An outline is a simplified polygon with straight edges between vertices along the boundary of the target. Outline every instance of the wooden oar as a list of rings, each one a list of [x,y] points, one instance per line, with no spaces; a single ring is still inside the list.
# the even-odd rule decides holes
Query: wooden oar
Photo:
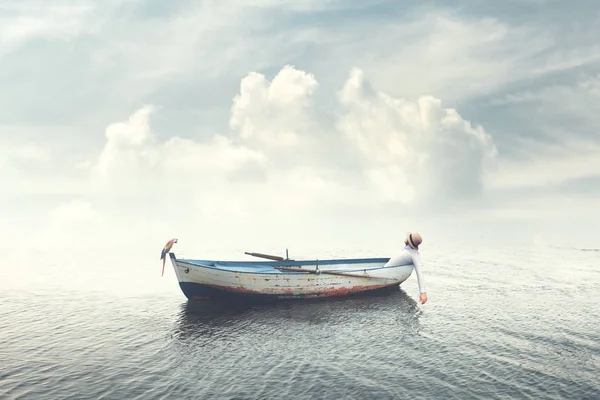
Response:
[[[377,278],[379,277],[374,277],[364,274],[359,274],[343,272],[338,271],[326,270],[309,270],[301,268],[278,266],[276,269],[288,271],[299,272],[304,272],[317,274],[319,273],[337,275],[353,277],[366,278]]]
[[[282,257],[276,256],[259,253],[251,252],[245,252],[245,254],[256,257],[268,259],[278,261],[282,261],[285,259]]]

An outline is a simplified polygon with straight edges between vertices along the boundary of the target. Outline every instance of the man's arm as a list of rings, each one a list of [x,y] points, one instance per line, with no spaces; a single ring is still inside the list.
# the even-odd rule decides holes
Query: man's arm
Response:
[[[417,276],[418,285],[420,294],[420,300],[423,305],[427,300],[427,295],[426,291],[424,278],[422,272],[422,266],[420,256],[420,254],[415,252],[411,252],[413,261],[414,268]]]

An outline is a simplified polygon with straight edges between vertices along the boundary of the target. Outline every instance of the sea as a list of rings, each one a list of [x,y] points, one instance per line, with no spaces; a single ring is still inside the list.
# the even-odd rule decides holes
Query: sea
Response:
[[[396,289],[384,294],[326,299],[284,301],[267,304],[191,302],[184,297],[168,263],[163,277],[157,253],[146,259],[106,256],[81,258],[65,256],[49,258],[41,254],[24,255],[3,266],[0,278],[0,399],[492,399],[600,399],[600,250],[552,243],[517,243],[501,245],[441,248],[432,246],[421,249],[429,301],[420,305],[415,274]],[[322,257],[372,256],[368,251],[340,250]]]

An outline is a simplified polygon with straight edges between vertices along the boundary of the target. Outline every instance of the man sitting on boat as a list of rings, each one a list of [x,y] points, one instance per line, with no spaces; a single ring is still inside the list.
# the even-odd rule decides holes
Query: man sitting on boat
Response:
[[[421,261],[420,254],[418,250],[419,245],[422,243],[422,238],[420,234],[416,232],[412,233],[408,232],[404,242],[405,246],[400,254],[391,258],[385,265],[384,267],[408,264],[412,263],[417,276],[421,304],[425,304],[428,298],[425,287],[424,280],[421,269]]]

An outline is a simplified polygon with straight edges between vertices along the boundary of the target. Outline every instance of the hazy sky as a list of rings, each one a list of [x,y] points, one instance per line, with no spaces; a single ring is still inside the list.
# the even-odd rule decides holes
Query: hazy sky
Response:
[[[173,236],[197,257],[216,246],[262,251],[275,245],[325,247],[332,243],[400,243],[406,230],[419,230],[427,241],[462,243],[481,235],[590,244],[600,217],[600,6],[597,1],[505,0],[501,2],[463,1],[246,0],[194,1],[62,1],[6,0],[0,3],[0,231],[5,251],[66,253],[118,249],[149,251],[157,259],[163,244]]]

